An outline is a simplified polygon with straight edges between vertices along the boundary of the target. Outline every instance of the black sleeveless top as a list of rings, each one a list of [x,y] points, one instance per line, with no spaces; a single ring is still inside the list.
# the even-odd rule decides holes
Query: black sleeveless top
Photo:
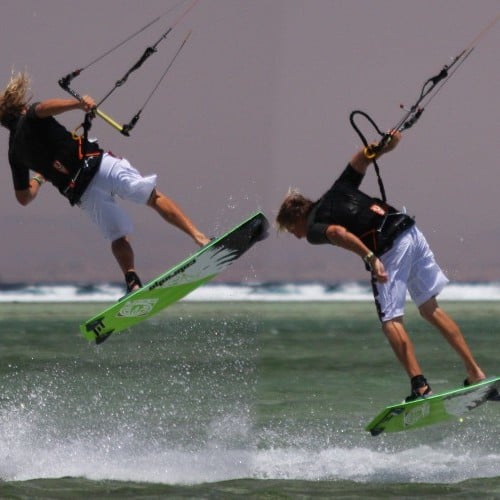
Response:
[[[370,197],[358,189],[364,177],[349,164],[330,189],[314,204],[308,217],[307,226],[307,240],[312,244],[320,244],[329,243],[326,237],[326,229],[332,224],[342,226],[362,240],[368,248],[377,255],[381,255],[388,250],[399,235],[414,225],[414,219],[377,198]]]

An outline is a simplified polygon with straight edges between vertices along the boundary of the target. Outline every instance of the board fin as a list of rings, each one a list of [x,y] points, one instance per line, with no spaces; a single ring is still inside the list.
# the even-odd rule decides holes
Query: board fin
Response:
[[[500,392],[495,388],[490,391],[490,392],[487,396],[487,400],[491,401],[500,402]]]
[[[106,333],[96,335],[95,343],[98,345],[102,343],[112,334],[114,330],[112,330]]]
[[[106,331],[106,327],[104,323],[104,316],[100,316],[85,324],[85,330],[90,333],[91,331],[95,336],[95,341],[97,345],[103,342],[113,333],[113,329]]]

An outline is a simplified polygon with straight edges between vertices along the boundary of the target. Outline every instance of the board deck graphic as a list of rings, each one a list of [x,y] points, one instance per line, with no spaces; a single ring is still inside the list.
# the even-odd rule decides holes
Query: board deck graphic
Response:
[[[182,298],[194,290],[212,279],[224,270],[257,242],[267,238],[268,221],[262,212],[257,212],[232,229],[203,247],[195,253],[185,259],[138,290],[130,294],[80,325],[81,332],[88,339],[101,343],[113,333],[117,333],[138,323],[154,315]]]
[[[437,394],[405,403],[396,404],[385,408],[365,427],[374,437],[384,432],[399,432],[439,423],[454,419],[476,408],[489,400],[499,401],[500,383],[500,377],[493,377],[473,385]]]

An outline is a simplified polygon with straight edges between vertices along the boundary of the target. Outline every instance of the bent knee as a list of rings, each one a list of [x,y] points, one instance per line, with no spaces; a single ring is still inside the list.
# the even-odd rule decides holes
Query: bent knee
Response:
[[[404,320],[403,322],[404,317],[402,316],[397,316],[399,317],[392,318],[388,320],[386,320],[381,323],[382,331],[385,333],[392,331],[397,328],[400,328],[403,324]]]
[[[433,297],[422,304],[418,308],[420,314],[424,319],[428,320],[434,317],[440,310],[439,306],[435,297]]]

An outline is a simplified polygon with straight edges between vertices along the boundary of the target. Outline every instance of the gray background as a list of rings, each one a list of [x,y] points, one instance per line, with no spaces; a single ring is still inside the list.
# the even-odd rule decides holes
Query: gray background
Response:
[[[298,187],[312,199],[322,195],[360,144],[347,119],[354,108],[370,112],[382,129],[388,129],[402,117],[399,103],[412,104],[423,82],[474,40],[475,36],[499,14],[499,0],[375,0],[201,0],[139,71],[101,107],[119,122],[127,122],[142,104],[188,31],[193,30],[192,36],[128,139],[97,118],[92,129],[103,147],[129,159],[143,173],[159,173],[159,188],[176,200],[207,235],[219,234],[259,208],[272,220],[288,186]],[[406,206],[427,236],[443,268],[453,280],[500,280],[498,201],[499,187],[499,69],[500,27],[499,23],[479,41],[475,51],[428,107],[418,124],[404,136],[399,148],[380,162],[389,199],[396,206]],[[2,0],[0,40],[2,51],[2,86],[7,82],[11,69],[30,71],[36,100],[66,95],[56,81],[77,67],[82,67],[162,13],[177,2],[117,0]],[[15,200],[7,157],[7,133],[4,129],[0,149],[5,165],[0,171],[1,255],[0,280],[6,282],[29,281],[94,281],[122,279],[107,244],[78,209],[71,208],[52,186],[44,186],[38,199],[24,209]],[[358,257],[333,247],[313,247],[272,231],[271,237],[221,276],[222,280],[338,280],[367,277]],[[146,281],[196,249],[190,239],[164,223],[151,209],[126,203],[137,227],[133,237],[139,271]],[[75,89],[99,99],[177,17],[173,12],[121,49],[87,70],[72,83]],[[84,115],[76,111],[59,117],[70,130],[80,123]],[[372,171],[363,186],[368,193],[379,194]],[[369,126],[363,127],[369,137],[374,138]]]

